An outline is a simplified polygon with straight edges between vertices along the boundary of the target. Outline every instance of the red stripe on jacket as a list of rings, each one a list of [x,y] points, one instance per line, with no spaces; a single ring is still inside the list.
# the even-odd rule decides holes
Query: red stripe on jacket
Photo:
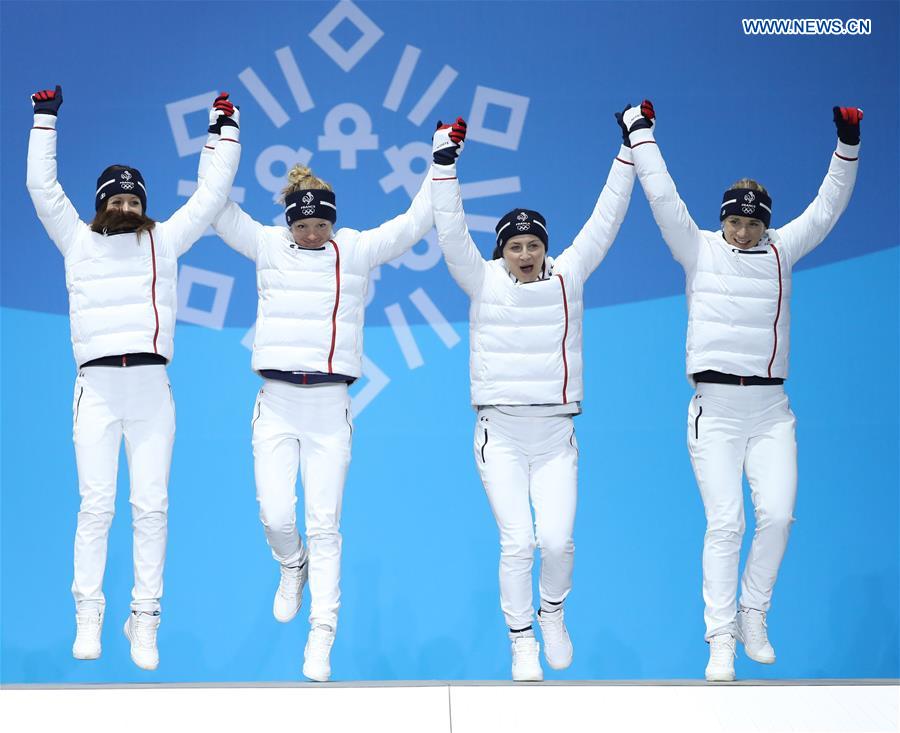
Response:
[[[780,314],[782,299],[782,276],[780,259],[780,255],[774,244],[769,243],[775,253],[778,270],[778,297],[776,314],[773,327],[774,335],[774,343],[772,356],[769,362],[767,376],[772,378],[772,368],[777,351],[778,343],[777,327]]]
[[[566,345],[568,330],[568,322],[569,318],[568,314],[567,297],[564,281],[562,275],[556,275],[559,279],[561,286],[565,317],[564,332],[562,343],[562,356],[564,371],[564,378],[562,394],[563,405],[567,403],[567,393],[568,371],[566,349]]]
[[[328,360],[328,373],[333,374],[333,359],[336,343],[336,316],[338,311],[340,295],[340,254],[338,246],[334,240],[328,240],[334,248],[336,257],[335,262],[336,291],[332,319],[332,337],[330,350]]]
[[[158,353],[157,342],[159,331],[159,317],[156,302],[156,287],[157,273],[155,253],[155,245],[152,230],[149,231],[151,250],[152,274],[151,293],[151,297],[155,320],[155,328],[153,342],[153,349],[154,353]]]

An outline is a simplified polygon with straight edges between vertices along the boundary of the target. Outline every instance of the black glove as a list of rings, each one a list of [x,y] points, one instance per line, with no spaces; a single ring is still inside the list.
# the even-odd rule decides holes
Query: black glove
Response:
[[[451,125],[445,125],[439,120],[433,138],[433,159],[436,164],[443,165],[450,165],[454,164],[464,145],[467,128],[466,123],[462,117],[458,117],[455,123]]]
[[[216,98],[210,111],[208,132],[220,135],[222,127],[231,126],[238,127],[239,109],[228,99],[229,93],[223,92]]]
[[[848,145],[858,145],[860,142],[860,122],[863,118],[863,110],[855,107],[841,107],[835,106],[833,109],[833,117],[837,130],[837,134],[840,141]]]
[[[628,134],[628,130],[623,118],[624,113],[633,107],[629,104],[620,112],[614,113],[614,116],[622,132],[623,144],[630,148],[631,146]]]
[[[61,85],[56,85],[55,91],[47,90],[40,91],[32,95],[31,98],[35,114],[48,114],[56,116],[63,100]]]

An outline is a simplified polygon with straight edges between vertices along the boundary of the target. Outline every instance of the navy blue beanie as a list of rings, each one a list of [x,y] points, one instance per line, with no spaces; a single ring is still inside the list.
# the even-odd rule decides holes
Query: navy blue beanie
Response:
[[[99,211],[104,207],[107,200],[111,197],[118,194],[132,194],[137,196],[141,201],[144,215],[146,214],[147,206],[147,194],[142,175],[138,169],[121,165],[111,165],[102,172],[97,180],[97,185],[95,197],[95,211]]]
[[[744,188],[735,188],[724,192],[722,205],[720,211],[720,222],[728,216],[742,216],[754,218],[762,221],[768,230],[771,220],[771,199],[766,192]]]
[[[334,224],[336,220],[336,200],[334,192],[323,189],[308,189],[293,192],[285,196],[285,214],[288,226],[296,221],[307,218],[318,218],[326,220]]]
[[[546,253],[548,246],[548,234],[545,218],[537,211],[525,209],[514,209],[503,216],[495,227],[496,237],[496,245],[493,255],[493,259],[501,259],[503,249],[506,243],[511,237],[528,234],[535,236],[543,242]]]

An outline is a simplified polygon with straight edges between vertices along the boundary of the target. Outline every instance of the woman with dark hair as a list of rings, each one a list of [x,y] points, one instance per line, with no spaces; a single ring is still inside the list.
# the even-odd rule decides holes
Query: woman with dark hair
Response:
[[[636,170],[664,239],[676,260],[685,268],[688,309],[687,374],[696,391],[688,411],[688,448],[708,520],[703,552],[703,589],[707,641],[711,649],[705,676],[710,681],[734,680],[735,641],[741,641],[749,658],[761,663],[774,664],[775,652],[767,637],[766,617],[793,519],[797,482],[795,419],[782,385],[788,374],[791,272],[796,262],[824,240],[848,204],[857,174],[861,109],[834,107],[833,114],[839,138],[825,178],[814,200],[799,217],[778,228],[771,228],[772,200],[765,187],[750,179],[740,179],[725,192],[719,213],[722,229],[716,232],[700,230],[679,196],[654,139],[655,111],[648,100],[638,108],[627,108],[618,118],[631,142]],[[756,530],[742,577],[740,602],[736,604],[740,550],[744,529],[742,474],[746,473],[756,514]]]
[[[472,404],[478,411],[474,439],[475,460],[500,533],[500,600],[511,640],[513,681],[531,681],[544,679],[533,629],[532,572],[536,545],[541,551],[539,620],[547,663],[555,670],[569,667],[574,652],[564,621],[563,603],[570,592],[574,557],[573,529],[576,509],[578,452],[573,417],[582,411],[582,329],[585,281],[604,258],[627,211],[635,176],[629,149],[622,145],[591,216],[569,247],[554,258],[548,255],[549,236],[545,218],[536,211],[517,207],[498,222],[492,260],[483,259],[467,230],[454,160],[444,166],[436,157],[432,191],[439,242],[453,278],[470,298],[470,371]]]
[[[142,669],[155,670],[160,662],[157,644],[167,538],[168,480],[175,434],[175,408],[166,368],[173,355],[176,308],[177,259],[197,241],[226,201],[240,158],[238,111],[223,93],[210,111],[210,125],[221,133],[222,143],[208,161],[209,173],[190,199],[168,219],[157,223],[147,215],[148,191],[141,173],[134,166],[108,165],[97,180],[94,219],[90,224],[83,222],[57,180],[56,125],[63,94],[59,86],[33,94],[34,120],[28,147],[27,186],[41,223],[64,257],[74,355],[78,367],[73,404],[73,436],[81,501],[75,538],[73,594],[76,604],[76,638],[72,649],[75,659],[98,659],[106,601],[102,589],[109,533],[114,513],[119,450],[124,437],[131,475],[134,575],[131,608],[124,630],[130,643],[132,661]]]
[[[330,655],[338,619],[341,546],[340,521],[344,482],[350,461],[353,428],[348,388],[362,373],[364,312],[371,270],[409,251],[432,228],[433,218],[428,177],[406,212],[370,230],[334,229],[338,206],[332,188],[305,166],[291,168],[282,198],[287,226],[267,226],[255,221],[232,201],[227,204],[213,226],[224,242],[256,263],[259,299],[251,366],[264,380],[253,409],[252,436],[257,497],[266,537],[281,574],[272,613],[279,622],[291,622],[301,606],[303,590],[308,578],[311,596],[310,631],[304,653],[303,675],[315,681],[328,681],[331,675]],[[307,545],[302,542],[296,525],[296,480],[299,467],[303,488]],[[465,129],[436,132],[433,146],[451,149],[464,138]],[[199,178],[218,141],[212,129],[201,159]]]

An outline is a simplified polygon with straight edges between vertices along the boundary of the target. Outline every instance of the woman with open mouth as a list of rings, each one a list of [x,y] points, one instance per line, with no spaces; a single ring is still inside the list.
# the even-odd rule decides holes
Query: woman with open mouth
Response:
[[[554,669],[565,669],[572,663],[573,647],[564,622],[563,603],[571,590],[574,553],[573,530],[576,505],[578,452],[573,417],[581,412],[583,295],[585,282],[604,258],[627,211],[635,176],[628,146],[622,145],[592,214],[572,244],[554,259],[547,254],[549,237],[545,218],[535,210],[517,207],[502,218],[496,228],[496,244],[491,261],[483,259],[467,230],[456,169],[456,147],[447,152],[436,145],[432,198],[439,242],[452,276],[470,298],[470,373],[472,402],[477,411],[474,445],[475,459],[500,533],[500,601],[512,644],[512,680],[519,681],[543,680],[538,644],[533,631],[532,572],[536,545],[541,551],[539,620],[547,663]]]
[[[797,484],[795,419],[782,385],[788,373],[791,273],[794,264],[823,241],[848,205],[856,178],[862,111],[856,108],[832,108],[839,139],[827,173],[815,199],[799,217],[776,229],[770,228],[773,201],[765,188],[753,179],[740,179],[725,192],[720,209],[721,232],[699,230],[678,194],[654,138],[655,110],[647,100],[638,108],[628,108],[619,116],[631,142],[636,170],[666,244],[685,270],[688,308],[687,374],[696,391],[690,405],[687,424],[689,453],[708,519],[703,552],[703,590],[709,661],[704,674],[709,681],[733,681],[736,639],[743,643],[748,657],[763,664],[775,663],[775,653],[767,635],[766,616],[792,524]],[[746,473],[756,514],[756,529],[741,581],[740,602],[736,603],[741,542],[744,530],[742,473]]]

